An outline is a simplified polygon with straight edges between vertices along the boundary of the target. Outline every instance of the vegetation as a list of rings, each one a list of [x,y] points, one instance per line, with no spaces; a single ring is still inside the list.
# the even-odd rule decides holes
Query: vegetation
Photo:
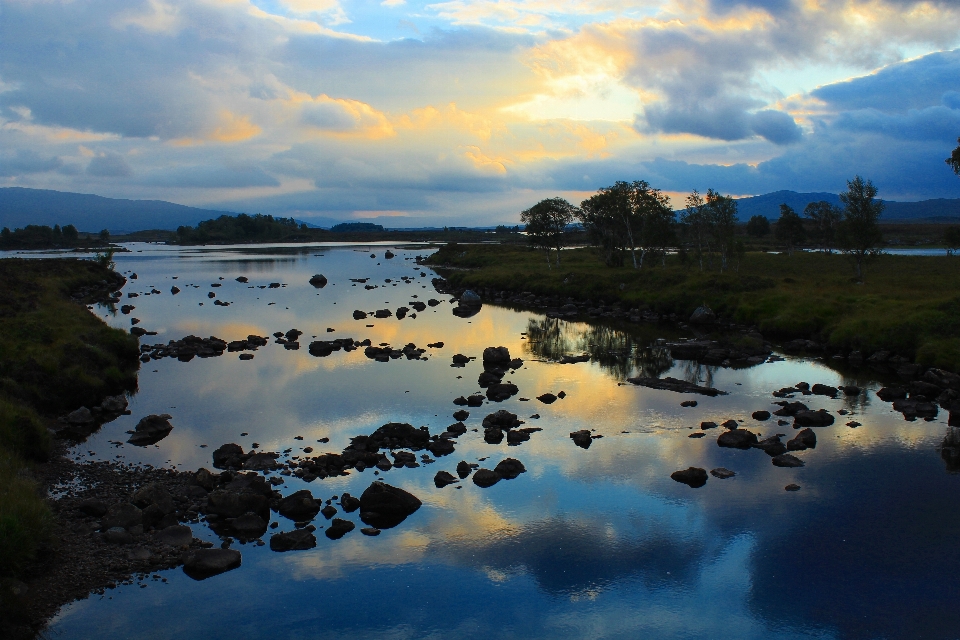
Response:
[[[103,290],[117,284],[116,277],[108,268],[93,261],[0,259],[0,573],[14,571],[28,561],[45,539],[52,518],[34,486],[23,475],[28,464],[47,459],[51,445],[48,423],[57,415],[83,405],[94,406],[105,396],[135,389],[139,350],[136,337],[109,327],[69,296],[82,288]]]
[[[857,175],[852,181],[848,181],[848,191],[839,195],[844,206],[843,219],[839,222],[837,237],[841,251],[851,257],[855,264],[857,278],[862,281],[863,277],[863,266],[866,261],[880,254],[879,244],[883,241],[878,222],[884,208],[883,203],[874,199],[878,191],[871,181],[865,181]]]
[[[332,226],[330,231],[336,233],[351,233],[349,232],[360,233],[383,232],[386,231],[382,225],[372,223],[356,222],[351,223],[342,223]]]
[[[762,238],[770,233],[770,224],[768,219],[762,215],[754,215],[748,221],[745,228],[747,235],[757,238]]]
[[[834,245],[836,230],[842,216],[842,212],[827,201],[811,202],[804,208],[804,216],[812,222],[811,237],[820,250],[829,250]]]
[[[799,337],[821,339],[837,349],[861,350],[866,356],[882,347],[931,365],[960,371],[960,274],[952,257],[885,255],[874,264],[869,281],[857,286],[844,274],[844,255],[798,251],[794,256],[749,252],[743,256],[738,273],[702,271],[684,264],[680,255],[668,255],[665,266],[644,270],[605,267],[590,248],[564,250],[563,269],[547,269],[533,251],[519,246],[481,246],[447,245],[428,259],[429,264],[468,268],[445,274],[454,285],[497,290],[525,291],[585,300],[620,301],[625,308],[649,308],[661,313],[675,313],[686,319],[703,301],[719,313],[736,321],[757,326],[767,337],[786,340]]]
[[[292,218],[275,218],[270,215],[257,214],[253,215],[241,214],[235,216],[223,215],[217,218],[200,222],[197,227],[181,226],[176,230],[179,244],[247,242],[297,242],[314,240],[328,235],[327,231],[319,229],[310,229],[304,224],[299,224]]]
[[[958,145],[952,152],[951,157],[946,159],[945,161],[958,176],[960,176],[960,138],[958,138]]]
[[[59,248],[69,248],[94,244],[98,246],[103,243],[92,240],[88,234],[81,235],[73,225],[67,225],[61,228],[59,224],[52,227],[42,225],[28,225],[23,228],[17,228],[12,231],[6,227],[0,230],[0,249],[5,250],[19,249],[19,250]]]
[[[550,266],[550,251],[556,248],[557,256],[557,266],[560,267],[560,254],[566,229],[570,225],[574,218],[575,207],[562,198],[553,198],[541,201],[529,209],[520,213],[521,220],[524,224],[527,237],[530,244],[545,251],[548,267]]]
[[[776,239],[786,247],[788,254],[792,255],[795,248],[803,244],[806,236],[802,220],[793,208],[785,204],[780,204],[780,216],[777,222],[776,229]]]
[[[944,243],[947,249],[948,255],[953,255],[960,247],[960,227],[954,226],[949,226],[944,230],[943,237]]]

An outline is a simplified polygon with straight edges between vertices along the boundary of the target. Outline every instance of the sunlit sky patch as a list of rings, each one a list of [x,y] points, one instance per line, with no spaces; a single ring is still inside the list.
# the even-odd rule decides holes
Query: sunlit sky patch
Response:
[[[838,192],[856,172],[873,179],[886,199],[960,198],[960,183],[943,162],[960,132],[960,7],[946,0],[453,0],[442,2],[406,0],[0,0],[0,184],[134,198],[152,198],[227,210],[292,215],[311,222],[389,216],[391,226],[515,224],[519,211],[544,196],[577,197],[618,180],[644,179],[672,194],[712,188],[740,196],[784,189]]]

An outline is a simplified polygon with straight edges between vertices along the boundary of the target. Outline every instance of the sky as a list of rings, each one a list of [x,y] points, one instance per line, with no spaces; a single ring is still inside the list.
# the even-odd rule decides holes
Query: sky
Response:
[[[0,0],[0,184],[140,199],[160,199],[199,207],[297,217],[302,220],[389,218],[391,226],[516,224],[520,212],[543,198],[561,196],[575,203],[618,180],[644,180],[672,195],[676,207],[693,188],[746,197],[778,190],[841,192],[855,174],[872,180],[886,199],[960,198],[960,181],[944,162],[960,137],[960,3],[956,0],[454,0]]]

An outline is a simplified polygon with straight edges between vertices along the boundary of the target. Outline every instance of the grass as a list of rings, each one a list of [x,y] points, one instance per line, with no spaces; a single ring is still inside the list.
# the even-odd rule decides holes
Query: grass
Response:
[[[106,268],[91,261],[0,259],[0,576],[22,569],[46,540],[52,519],[49,509],[27,476],[30,464],[48,459],[52,442],[48,425],[58,415],[83,405],[94,406],[105,396],[135,389],[138,365],[138,340],[129,334],[109,327],[82,305],[70,299],[70,294],[83,288],[109,290],[115,276]]]
[[[852,264],[845,256],[817,253],[774,254],[747,252],[738,271],[719,272],[716,259],[712,268],[701,271],[691,259],[684,265],[678,256],[668,256],[667,264],[642,268],[604,266],[593,249],[574,249],[563,251],[561,268],[548,269],[543,253],[516,246],[447,245],[428,259],[429,264],[458,267],[445,275],[457,286],[522,291],[607,302],[620,301],[625,308],[635,307],[688,317],[699,304],[706,303],[717,312],[740,323],[755,325],[768,337],[784,340],[798,337],[820,339],[838,350],[861,350],[866,355],[884,348],[931,366],[960,371],[960,258],[886,255],[867,265],[863,284],[855,282]]]

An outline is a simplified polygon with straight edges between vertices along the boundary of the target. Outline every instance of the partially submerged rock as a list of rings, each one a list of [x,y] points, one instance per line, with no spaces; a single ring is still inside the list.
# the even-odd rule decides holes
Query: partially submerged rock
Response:
[[[640,377],[627,378],[627,381],[635,385],[654,389],[674,391],[680,393],[694,393],[713,397],[719,395],[726,395],[726,393],[717,389],[701,386],[671,377],[662,378]]]
[[[360,498],[360,518],[364,523],[380,529],[391,528],[396,526],[422,506],[422,502],[415,496],[399,488],[378,481],[371,484],[363,493]]]
[[[672,479],[680,483],[686,484],[692,488],[698,488],[704,486],[707,481],[707,473],[705,469],[693,467],[683,470],[678,470],[671,474]]]
[[[744,449],[749,449],[758,442],[756,434],[744,429],[733,429],[720,434],[716,443],[721,447]]]
[[[241,552],[231,549],[196,549],[185,554],[183,570],[185,574],[196,580],[202,580],[231,570],[241,566]]]
[[[273,534],[270,538],[269,545],[271,550],[277,552],[283,552],[295,550],[306,550],[316,547],[316,538],[314,534],[306,529],[296,529],[289,532]]]
[[[135,428],[134,432],[128,440],[128,443],[137,446],[148,446],[157,443],[168,435],[172,431],[173,427],[169,421],[173,417],[168,414],[163,414],[157,415],[153,414],[145,417],[140,420]]]
[[[805,466],[805,463],[794,455],[787,453],[785,453],[780,455],[776,456],[771,459],[774,466],[791,468],[794,467],[801,467]]]

